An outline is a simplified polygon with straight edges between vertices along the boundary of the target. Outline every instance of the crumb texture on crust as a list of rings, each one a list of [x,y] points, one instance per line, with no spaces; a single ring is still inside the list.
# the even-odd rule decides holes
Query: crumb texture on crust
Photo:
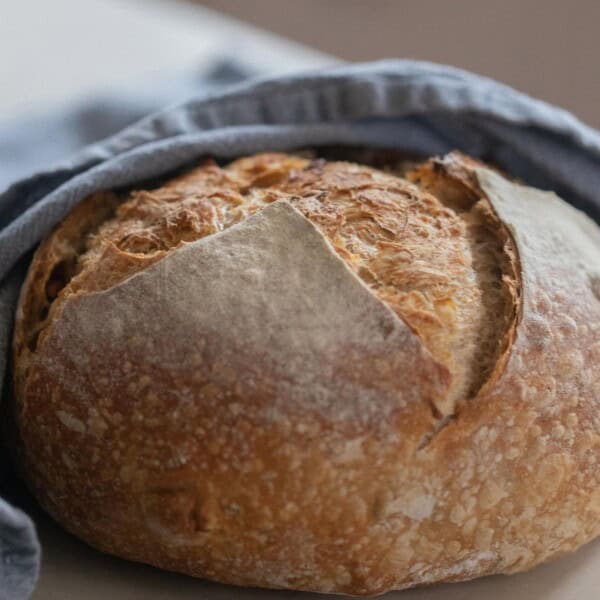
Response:
[[[242,158],[222,168],[210,161],[156,189],[113,198],[101,219],[92,204],[80,204],[81,223],[70,216],[38,250],[22,293],[15,335],[15,401],[20,469],[41,502],[67,528],[102,550],[165,568],[236,584],[369,595],[413,585],[519,571],[574,549],[600,533],[600,385],[593,375],[600,364],[600,233],[591,221],[553,196],[515,184],[457,153],[414,167],[405,178],[352,163],[316,161],[279,153]],[[64,274],[48,279],[64,256],[61,239],[77,250]]]
[[[425,165],[411,178],[422,188],[392,174],[352,163],[312,160],[284,154],[264,154],[237,160],[223,168],[210,161],[154,190],[132,191],[111,216],[90,232],[67,222],[61,229],[62,236],[84,234],[78,241],[80,253],[58,261],[53,273],[64,264],[70,265],[63,287],[47,297],[56,312],[65,300],[73,295],[106,289],[159,260],[182,245],[224,230],[273,202],[284,199],[318,227],[349,267],[418,335],[432,355],[452,373],[448,391],[434,399],[432,407],[437,418],[452,415],[460,401],[474,396],[491,374],[506,344],[507,334],[516,313],[510,286],[515,289],[517,276],[510,264],[502,262],[504,247],[512,242],[501,235],[501,228],[477,196],[457,182],[453,193],[430,193],[441,178],[431,162]],[[28,338],[35,340],[48,320],[48,303],[43,305],[41,324],[35,322],[38,301],[28,310]],[[57,262],[51,251],[41,252],[37,263]],[[49,246],[59,257],[63,249],[50,241]],[[43,280],[43,274],[36,273],[35,280]],[[90,211],[97,212],[96,203]]]

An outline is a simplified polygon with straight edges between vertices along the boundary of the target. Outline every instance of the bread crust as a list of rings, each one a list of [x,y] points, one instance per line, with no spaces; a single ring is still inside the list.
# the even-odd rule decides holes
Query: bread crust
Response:
[[[600,234],[594,223],[552,195],[517,185],[466,157],[455,154],[418,166],[405,180],[361,167],[330,166],[287,155],[250,156],[223,173],[214,164],[160,187],[163,197],[139,198],[110,220],[118,200],[113,196],[88,200],[38,249],[22,291],[15,328],[15,409],[18,461],[24,477],[44,507],[63,525],[101,550],[164,568],[234,584],[370,595],[421,584],[520,571],[576,548],[600,533],[600,480],[596,464],[600,451],[599,383],[592,374],[600,362]],[[412,215],[410,202],[430,206],[408,236],[391,217],[376,232],[388,227],[395,243],[402,232],[416,264],[430,243],[432,270],[449,267],[457,291],[420,273],[409,281],[430,299],[438,290],[458,308],[449,317],[444,302],[414,313],[414,297],[397,295],[407,286],[406,272],[377,286],[363,270],[368,267],[380,283],[390,273],[380,265],[384,244],[380,239],[372,261],[360,241],[375,235],[367,223],[396,213]],[[210,184],[226,196],[223,220],[237,213],[231,228],[220,233],[206,229],[209,218],[194,222],[200,208],[189,208],[184,219],[136,238],[127,218],[156,201],[163,209],[169,194]],[[51,274],[71,251],[84,255],[56,292]],[[362,215],[350,233],[332,222],[367,204],[370,196],[380,212]],[[81,249],[82,231],[95,229],[106,242]],[[334,197],[329,207],[313,210],[315,197],[325,191]],[[346,200],[359,188],[378,191]],[[462,335],[475,350],[458,350]],[[484,268],[475,259],[485,241]],[[48,316],[38,316],[50,296]],[[250,198],[237,204],[242,188]],[[469,338],[474,330],[494,333]],[[418,229],[429,242],[416,242]]]

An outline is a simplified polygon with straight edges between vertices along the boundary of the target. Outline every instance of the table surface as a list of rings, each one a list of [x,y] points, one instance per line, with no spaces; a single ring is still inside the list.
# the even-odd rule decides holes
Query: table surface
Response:
[[[170,69],[183,70],[208,66],[216,56],[227,55],[256,62],[262,72],[281,73],[335,63],[333,58],[247,26],[202,8],[157,0],[20,0],[3,5],[0,23],[0,119],[43,109],[143,78],[158,76]],[[41,576],[32,600],[171,600],[235,598],[253,600],[324,598],[319,595],[233,588],[162,571],[110,557],[95,551],[65,532],[39,511],[34,514],[43,548]],[[493,577],[462,584],[445,585],[389,594],[386,598],[402,600],[494,600],[596,600],[600,586],[600,539],[573,555],[543,566],[529,573],[508,577]]]

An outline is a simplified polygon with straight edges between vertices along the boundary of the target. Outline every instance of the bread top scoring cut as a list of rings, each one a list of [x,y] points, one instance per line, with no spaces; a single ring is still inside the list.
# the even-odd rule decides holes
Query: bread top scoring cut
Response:
[[[502,361],[518,309],[517,294],[516,253],[509,235],[464,173],[451,173],[436,159],[416,168],[403,177],[355,163],[314,160],[292,155],[271,153],[242,158],[222,167],[210,160],[155,189],[133,191],[127,194],[98,193],[79,205],[48,239],[38,253],[35,280],[40,282],[22,302],[26,343],[16,353],[34,352],[48,323],[68,297],[109,288],[140,271],[185,244],[225,230],[277,200],[285,200],[311,221],[323,234],[354,273],[418,335],[435,360],[449,371],[451,378],[447,394],[434,400],[434,410],[439,418],[453,413],[458,402],[474,396]]]

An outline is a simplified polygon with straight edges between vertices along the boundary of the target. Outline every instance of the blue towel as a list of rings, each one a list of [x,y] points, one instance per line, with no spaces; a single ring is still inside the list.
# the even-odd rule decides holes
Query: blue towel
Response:
[[[390,147],[421,155],[440,154],[456,149],[496,164],[533,186],[553,190],[600,221],[600,134],[564,111],[524,95],[493,81],[454,68],[413,61],[387,61],[341,67],[316,73],[255,81],[238,85],[223,92],[205,94],[145,118],[109,138],[87,147],[70,158],[10,185],[0,197],[0,383],[4,373],[14,305],[31,250],[73,206],[93,191],[140,184],[145,180],[169,173],[208,154],[225,159],[262,150],[283,150],[327,144]],[[13,584],[11,599],[24,597],[33,584],[38,558],[32,526],[24,516],[4,504],[0,505],[0,555],[12,556],[0,573],[0,591]]]

